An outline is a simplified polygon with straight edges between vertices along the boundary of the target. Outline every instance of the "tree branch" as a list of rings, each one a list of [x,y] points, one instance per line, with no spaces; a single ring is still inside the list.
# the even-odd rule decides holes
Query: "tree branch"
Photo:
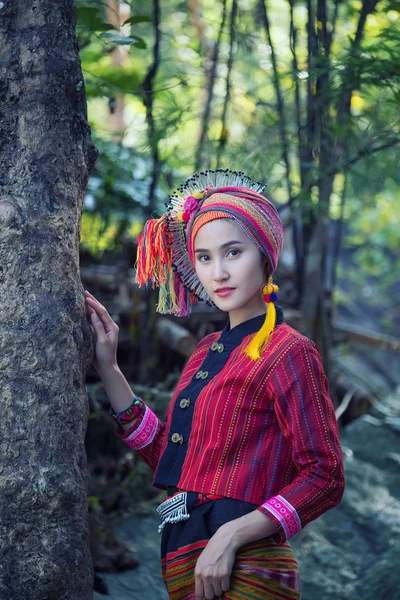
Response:
[[[144,80],[142,88],[142,92],[146,109],[146,121],[148,125],[148,136],[153,162],[152,178],[149,189],[149,199],[148,212],[150,216],[155,207],[155,190],[158,183],[160,172],[160,166],[158,145],[158,141],[156,135],[156,129],[153,112],[154,95],[153,92],[153,83],[158,71],[160,60],[160,52],[161,32],[159,27],[160,21],[160,0],[153,0],[153,27],[155,38],[153,50],[153,61]]]
[[[315,61],[317,54],[317,39],[313,24],[313,10],[311,0],[307,0],[307,10],[308,14],[307,27],[308,68],[307,91],[307,116],[306,139],[306,153],[305,157],[307,165],[312,165],[314,162],[312,152],[314,147],[315,127],[315,122],[314,81],[314,73]],[[311,170],[311,166],[307,168]]]
[[[298,73],[298,63],[296,50],[297,44],[297,30],[294,23],[294,0],[288,0],[290,8],[290,30],[289,34],[290,46],[292,57],[293,77],[295,89],[295,118],[297,130],[298,144],[298,155],[300,178],[301,187],[304,182],[303,154],[304,150],[304,134],[301,122],[301,115],[300,92]]]
[[[359,72],[355,72],[354,61],[351,60],[345,70],[343,78],[343,84],[342,91],[338,103],[338,120],[339,126],[344,124],[350,112],[352,94],[359,84]],[[358,23],[355,37],[351,49],[350,56],[352,60],[359,54],[360,46],[366,22],[368,16],[375,8],[379,0],[364,0]]]
[[[317,34],[319,38],[320,42],[320,46],[322,46],[324,50],[324,54],[326,58],[329,56],[329,51],[327,31],[327,15],[326,0],[318,0],[317,5]]]
[[[226,18],[226,10],[227,0],[223,0],[222,17],[218,37],[214,46],[212,61],[212,66],[210,72],[207,89],[208,93],[202,118],[201,128],[195,162],[195,169],[197,172],[200,168],[203,160],[203,150],[204,144],[208,130],[208,128],[214,91],[214,84],[219,55],[219,52],[222,35],[225,26]]]
[[[383,151],[400,143],[400,135],[381,145],[370,148],[365,148],[352,158],[345,161],[345,162],[337,164],[335,168],[326,173],[322,174],[315,184],[318,184],[322,178],[333,176],[341,172],[347,172],[349,168],[361,159],[377,152]],[[278,207],[278,212],[282,212],[295,202],[298,201],[305,192],[309,191],[309,189],[305,189],[295,196],[288,202]]]
[[[330,53],[330,51],[333,39],[336,31],[336,27],[339,9],[339,7],[342,2],[342,0],[336,0],[334,10],[333,17],[331,23],[332,24],[331,31],[327,33],[327,42],[329,50]]]
[[[305,143],[304,127],[302,126],[301,117],[300,87],[298,73],[298,63],[296,50],[297,46],[297,30],[294,21],[294,0],[288,0],[290,8],[290,27],[289,38],[292,57],[293,76],[295,91],[295,119],[297,130],[297,140],[298,138],[297,149],[301,189],[305,184],[305,163],[304,159]],[[302,279],[301,275],[304,271],[304,245],[302,221],[302,211],[299,205],[292,213],[292,229],[293,243],[295,252],[296,264],[295,276],[297,285],[296,285],[298,297],[302,287]]]
[[[291,174],[289,154],[289,146],[286,134],[286,122],[284,102],[281,90],[280,81],[277,66],[275,51],[270,32],[270,25],[266,3],[267,0],[260,0],[261,12],[268,43],[271,49],[271,60],[273,68],[273,78],[279,115],[279,128],[283,151],[283,157],[285,165],[288,196],[290,200],[292,198],[291,181]]]
[[[232,0],[230,27],[230,45],[227,66],[226,89],[223,110],[221,118],[221,131],[218,149],[217,152],[217,169],[220,165],[220,159],[228,138],[228,132],[226,126],[227,111],[230,99],[231,80],[230,80],[233,63],[233,51],[235,39],[235,24],[237,12],[237,0]]]

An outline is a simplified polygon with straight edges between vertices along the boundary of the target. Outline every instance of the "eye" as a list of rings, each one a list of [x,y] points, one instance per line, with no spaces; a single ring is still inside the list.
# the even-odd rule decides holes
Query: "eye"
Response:
[[[233,248],[228,251],[228,255],[235,257],[241,254],[241,251],[236,248]]]
[[[202,255],[197,256],[197,260],[200,262],[208,262],[210,259],[209,255],[204,254]]]

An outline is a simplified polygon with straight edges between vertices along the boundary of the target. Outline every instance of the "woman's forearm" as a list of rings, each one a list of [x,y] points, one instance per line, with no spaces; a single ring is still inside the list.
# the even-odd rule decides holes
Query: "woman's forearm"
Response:
[[[224,530],[227,535],[231,535],[231,542],[236,551],[245,544],[257,541],[265,537],[268,537],[277,533],[277,529],[273,522],[264,514],[257,510],[254,511],[227,523],[220,528]]]
[[[134,397],[134,393],[130,387],[125,377],[119,368],[117,364],[100,374],[102,380],[109,400],[115,412],[119,413],[123,411],[131,405]],[[133,422],[123,425],[124,431],[132,427]]]

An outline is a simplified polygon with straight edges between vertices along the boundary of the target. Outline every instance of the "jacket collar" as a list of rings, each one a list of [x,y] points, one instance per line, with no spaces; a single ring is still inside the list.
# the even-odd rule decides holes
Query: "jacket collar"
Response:
[[[229,320],[221,333],[220,340],[225,341],[242,340],[246,336],[256,332],[260,329],[265,319],[265,315],[259,315],[240,324],[230,329]],[[283,311],[280,306],[276,305],[276,310],[277,316],[276,327],[284,321]]]

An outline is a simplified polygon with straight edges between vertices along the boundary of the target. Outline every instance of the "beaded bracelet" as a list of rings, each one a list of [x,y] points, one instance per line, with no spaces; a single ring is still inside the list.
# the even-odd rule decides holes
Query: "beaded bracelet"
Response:
[[[135,395],[133,401],[129,407],[120,413],[116,413],[111,405],[110,409],[110,413],[112,417],[120,426],[123,424],[129,423],[136,419],[143,411],[144,413],[145,406],[143,402],[140,398]]]

